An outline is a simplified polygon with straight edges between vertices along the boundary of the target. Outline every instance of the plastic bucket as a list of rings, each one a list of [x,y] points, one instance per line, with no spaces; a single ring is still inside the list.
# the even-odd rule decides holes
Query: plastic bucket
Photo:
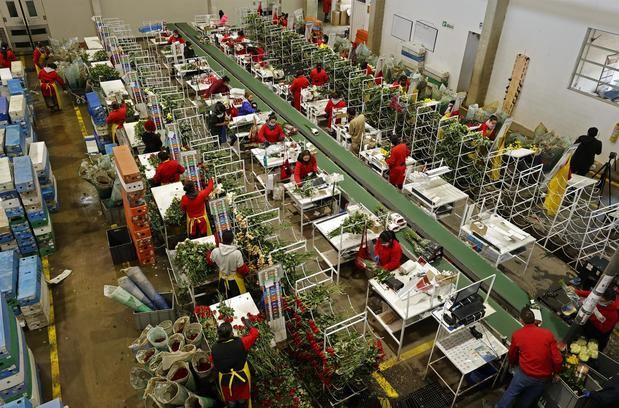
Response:
[[[171,353],[172,352],[179,352],[185,344],[185,339],[184,335],[180,333],[176,333],[176,334],[171,335],[168,340],[168,347]]]
[[[187,316],[184,316],[180,317],[174,322],[173,327],[173,332],[176,333],[183,333],[185,329],[185,327],[189,324],[190,318]]]
[[[186,340],[186,344],[192,344],[198,347],[202,342],[203,335],[202,326],[200,323],[192,323],[185,326],[184,335]]]

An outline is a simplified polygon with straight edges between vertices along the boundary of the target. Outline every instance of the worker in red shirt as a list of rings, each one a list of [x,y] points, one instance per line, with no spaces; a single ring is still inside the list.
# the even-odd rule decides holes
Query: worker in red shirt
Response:
[[[106,123],[110,126],[110,134],[111,132],[113,142],[116,143],[116,133],[117,129],[122,128],[125,121],[126,121],[127,107],[126,103],[118,104],[118,102],[113,102],[111,106],[111,111],[108,115],[106,119]]]
[[[607,345],[615,326],[619,320],[619,302],[618,302],[615,287],[607,288],[605,293],[601,296],[596,308],[583,327],[584,336],[590,339],[594,339],[598,341],[598,350],[603,351]],[[584,298],[588,297],[591,291],[583,290],[575,290],[576,294],[580,297]]]
[[[406,75],[402,74],[393,84],[394,87],[398,86],[403,94],[407,93],[410,86],[410,81]]]
[[[210,178],[207,187],[198,193],[192,181],[186,181],[184,185],[185,194],[181,200],[181,209],[186,213],[187,221],[187,236],[191,239],[198,238],[212,234],[212,233],[206,209],[206,205],[209,197],[214,188],[214,183],[212,178]]]
[[[364,61],[360,63],[360,69],[362,69],[365,73],[365,75],[370,76],[374,73],[374,72],[371,66],[365,61]]]
[[[172,183],[180,181],[180,176],[185,172],[185,168],[181,165],[175,160],[171,160],[168,151],[160,151],[157,155],[160,161],[159,165],[157,166],[153,180],[154,184],[159,185],[163,185]]]
[[[479,130],[484,138],[487,138],[494,141],[496,134],[496,127],[498,120],[497,116],[491,115],[487,121],[480,125]]]
[[[282,14],[279,19],[279,25],[280,25],[285,28],[289,27],[288,26],[288,13],[282,13]]]
[[[323,7],[322,7],[324,15],[324,20],[325,22],[329,21],[331,10],[332,5],[332,1],[330,0],[323,0]],[[337,24],[337,22],[334,23]]]
[[[510,408],[515,401],[517,407],[531,407],[542,394],[547,384],[560,372],[563,360],[552,332],[536,325],[534,315],[530,308],[526,307],[520,311],[520,321],[525,326],[513,333],[508,355],[510,365],[518,365],[511,382],[502,397],[497,404],[495,408]]]
[[[216,80],[212,83],[208,89],[203,92],[203,96],[206,98],[210,97],[216,94],[225,94],[229,92],[229,76],[224,76],[221,78]]]
[[[48,57],[50,53],[48,48],[40,42],[38,42],[33,52],[33,64],[37,73],[45,66]]]
[[[220,394],[229,407],[251,407],[251,375],[249,366],[247,361],[248,353],[259,337],[259,330],[253,327],[251,322],[242,317],[242,322],[249,328],[249,332],[246,336],[240,337],[233,336],[233,329],[231,323],[227,322],[223,322],[218,326],[217,331],[218,338],[216,343],[211,347],[211,360],[217,373],[217,381]]]
[[[311,177],[318,171],[317,162],[314,156],[310,152],[309,150],[303,150],[299,155],[296,162],[294,170],[294,177],[295,181],[298,186],[302,185],[304,179]]]
[[[38,74],[38,78],[40,82],[40,87],[42,95],[44,98],[49,109],[53,111],[56,110],[60,110],[62,106],[61,99],[59,94],[57,85],[65,87],[64,81],[62,79],[58,74],[56,70],[57,66],[53,63],[48,63],[46,67],[40,70]]]
[[[309,85],[309,80],[305,77],[304,72],[301,70],[297,72],[297,73],[295,78],[290,85],[289,90],[293,97],[293,106],[299,111],[301,111],[301,90],[307,88]]]
[[[411,153],[408,147],[405,143],[400,143],[400,138],[395,135],[393,135],[391,139],[392,147],[389,156],[385,161],[389,168],[389,182],[399,189],[402,189],[406,174],[406,160]]]
[[[268,118],[267,122],[261,126],[258,132],[258,143],[272,144],[277,143],[284,140],[285,136],[286,136],[281,125],[277,123],[277,118],[275,113],[271,113]]]
[[[394,231],[386,230],[381,233],[376,241],[374,248],[374,259],[380,267],[388,271],[392,271],[399,268],[401,264],[402,250],[398,240],[397,240]]]
[[[4,68],[11,68],[11,62],[16,61],[17,61],[17,58],[14,53],[12,49],[8,48],[9,47],[5,44],[4,43],[0,49],[0,65]]]
[[[327,127],[330,131],[332,127],[333,117],[333,109],[339,109],[346,108],[347,105],[345,100],[337,93],[333,92],[324,110],[326,114],[327,118]],[[335,123],[339,123],[341,119],[336,119]]]
[[[317,86],[322,86],[328,83],[329,77],[327,73],[323,68],[322,63],[318,62],[313,70],[310,72],[310,76],[311,84]]]
[[[180,34],[178,30],[175,29],[172,34],[172,35],[168,37],[167,43],[170,44],[176,43],[177,42],[181,43],[185,43],[185,41]]]

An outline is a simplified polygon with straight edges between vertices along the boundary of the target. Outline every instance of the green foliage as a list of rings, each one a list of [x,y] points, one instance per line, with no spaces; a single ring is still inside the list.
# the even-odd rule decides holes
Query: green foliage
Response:
[[[99,50],[93,54],[91,60],[89,61],[94,62],[107,61],[109,58],[107,52],[104,50]]]
[[[107,65],[100,64],[90,68],[90,75],[93,80],[100,82],[115,80],[120,78],[118,71],[114,68]]]
[[[215,248],[213,245],[209,245],[192,242],[191,240],[187,239],[176,246],[176,252],[174,262],[181,271],[185,274],[192,285],[197,286],[204,283],[210,275],[218,273],[216,265],[209,265],[206,259],[207,252]]]
[[[186,219],[185,214],[181,207],[181,200],[176,196],[172,201],[170,207],[166,210],[164,220],[167,225],[174,225],[178,226],[183,225]]]
[[[364,212],[356,211],[349,215],[344,221],[341,226],[329,232],[328,237],[333,238],[338,236],[344,233],[359,234],[363,233],[364,228],[368,227],[369,228],[373,226],[374,222],[369,215]]]

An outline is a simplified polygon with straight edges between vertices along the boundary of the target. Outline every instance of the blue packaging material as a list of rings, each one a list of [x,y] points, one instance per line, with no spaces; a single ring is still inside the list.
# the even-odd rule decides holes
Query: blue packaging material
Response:
[[[107,113],[104,106],[102,106],[101,102],[98,95],[94,92],[90,92],[85,95],[88,107],[88,111],[92,118],[94,123],[98,126],[101,126],[105,124]]]
[[[19,125],[9,125],[5,127],[5,152],[9,157],[20,156],[26,154],[26,139]],[[17,177],[17,170],[13,172]]]
[[[28,213],[26,214],[29,221],[33,223],[40,223],[44,222],[48,220],[47,212],[44,210],[40,211],[37,211],[32,213]]]
[[[41,405],[39,405],[39,408],[63,408],[64,406],[63,402],[59,399],[54,399],[56,400],[50,401]],[[31,408],[29,407],[24,407],[27,408]]]
[[[18,251],[13,250],[0,252],[0,291],[9,299],[15,298],[16,294],[19,259]]]
[[[32,403],[27,398],[23,397],[18,399],[11,402],[5,404],[4,407],[7,408],[32,408]],[[56,407],[56,406],[52,405],[47,406],[47,404],[39,405],[39,407],[41,407],[45,406],[45,408]],[[57,406],[58,407],[62,408],[62,406],[58,405]]]
[[[26,306],[35,304],[39,302],[41,295],[41,281],[42,277],[41,270],[41,261],[39,256],[30,256],[19,259],[19,273],[17,297],[17,301],[20,306]]]
[[[18,156],[13,159],[14,175],[14,182],[16,190],[21,193],[30,191],[34,190],[35,186],[35,176],[31,160],[29,156]],[[8,134],[8,126],[7,128],[6,134]]]
[[[0,244],[3,244],[8,242],[14,239],[14,235],[12,233],[8,232],[6,233],[0,234]]]
[[[0,293],[0,354],[0,358],[3,358],[9,356],[11,349],[10,338],[10,320],[12,317],[9,313],[5,295],[2,293]]]
[[[41,190],[43,199],[46,201],[54,200],[55,196],[55,188],[53,183],[48,183],[50,184],[41,185]]]
[[[0,121],[4,121],[8,123],[9,119],[8,110],[9,107],[8,98],[4,96],[0,96]]]
[[[24,217],[25,213],[24,212],[23,207],[13,207],[9,209],[5,209],[5,212],[8,218],[17,218]]]
[[[24,88],[23,88],[21,80],[17,79],[12,79],[7,81],[7,87],[9,91],[10,95],[14,95],[23,94],[24,92]]]
[[[19,196],[16,190],[6,190],[1,192],[0,193],[0,198],[4,200],[9,200],[14,199],[19,197]]]
[[[144,33],[154,32],[158,32],[163,30],[162,24],[160,23],[155,23],[153,24],[141,26],[138,28],[139,32]]]
[[[113,148],[117,145],[113,143],[107,143],[109,144],[105,144],[104,148],[106,156],[107,155],[112,155],[113,153]]]

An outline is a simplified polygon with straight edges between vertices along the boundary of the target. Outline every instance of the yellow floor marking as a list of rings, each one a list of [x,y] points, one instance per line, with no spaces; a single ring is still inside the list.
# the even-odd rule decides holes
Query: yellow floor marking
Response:
[[[55,400],[57,398],[62,399],[60,382],[60,374],[58,349],[53,301],[52,291],[49,287],[50,310],[49,314],[48,339],[50,346],[51,377],[52,383],[52,395]],[[48,258],[46,255],[42,260],[43,271],[46,279],[47,280],[51,279]]]
[[[416,356],[424,353],[431,349],[433,344],[433,340],[429,340],[401,354],[400,359],[393,357],[383,362],[379,366],[379,370],[384,371],[394,366],[399,362],[407,360]]]
[[[388,398],[397,398],[400,396],[397,392],[385,378],[380,373],[376,372],[375,371],[372,375],[372,376],[377,383],[383,390]]]
[[[89,136],[87,129],[80,111],[79,107],[76,105],[74,108],[75,114],[77,118],[81,133],[83,137],[85,137]]]

